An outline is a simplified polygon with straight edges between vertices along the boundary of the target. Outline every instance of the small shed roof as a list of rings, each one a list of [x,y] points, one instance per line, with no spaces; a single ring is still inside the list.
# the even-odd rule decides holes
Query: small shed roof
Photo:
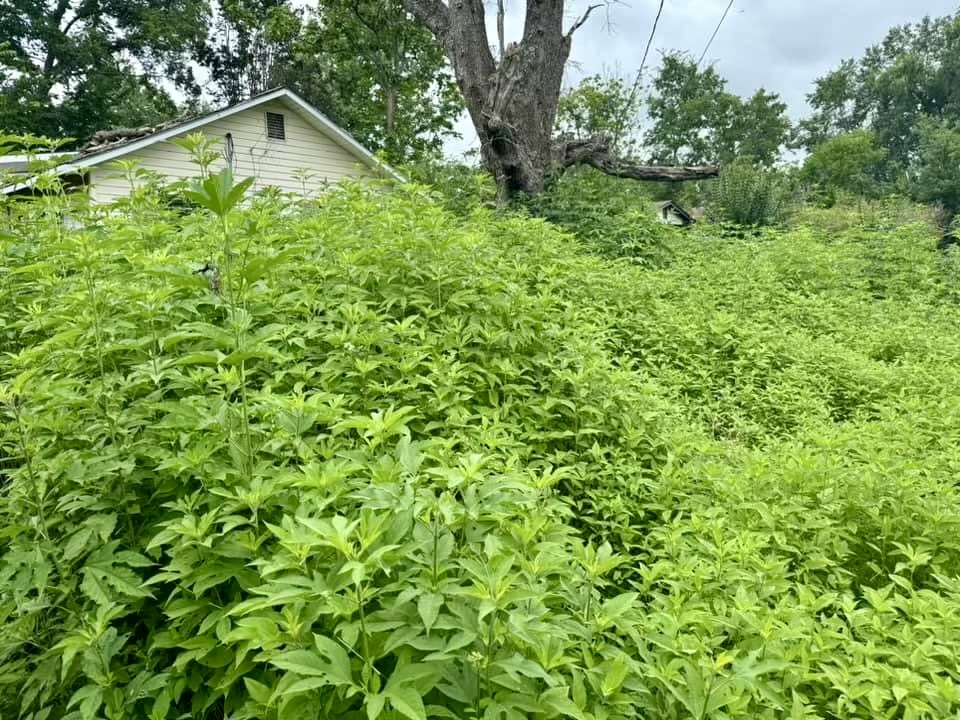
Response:
[[[687,211],[673,200],[669,200],[658,204],[658,210],[662,217],[667,213],[672,213],[677,216],[686,224],[692,224],[696,222],[696,219]]]

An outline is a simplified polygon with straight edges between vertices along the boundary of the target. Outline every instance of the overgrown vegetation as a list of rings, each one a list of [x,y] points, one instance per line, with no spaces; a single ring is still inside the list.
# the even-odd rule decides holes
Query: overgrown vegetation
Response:
[[[785,220],[795,204],[797,192],[796,185],[785,171],[758,167],[748,160],[741,160],[732,163],[724,168],[718,180],[712,183],[707,191],[712,219],[742,227],[775,225]]]
[[[665,240],[672,234],[655,219],[655,204],[647,194],[648,188],[643,184],[616,179],[590,168],[578,168],[565,172],[554,180],[549,192],[538,196],[521,198],[516,204],[519,209],[546,220],[577,238],[585,248],[609,258],[627,258],[636,263],[655,264],[663,262],[669,252]]]
[[[580,234],[576,239],[543,220],[453,202],[454,214],[425,189],[343,186],[311,204],[266,197],[241,203],[243,186],[219,174],[188,194],[200,210],[174,212],[147,190],[112,208],[69,207],[72,221],[63,225],[64,198],[12,203],[0,246],[0,716],[31,718],[587,718],[945,718],[959,713],[960,510],[954,476],[960,457],[960,351],[955,258],[936,252],[930,228],[852,212],[825,232],[813,224],[840,209],[800,215],[797,227],[739,239],[718,237],[708,227],[676,233],[612,208],[584,218],[576,202],[602,209],[602,201],[560,184],[542,214]],[[614,237],[634,257],[668,246],[655,264],[611,259]]]

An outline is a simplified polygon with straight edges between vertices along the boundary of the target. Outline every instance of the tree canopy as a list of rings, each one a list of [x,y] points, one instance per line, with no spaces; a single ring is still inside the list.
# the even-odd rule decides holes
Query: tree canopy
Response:
[[[585,140],[592,137],[603,136],[611,138],[611,149],[620,154],[631,155],[637,148],[636,128],[638,124],[640,109],[640,97],[620,78],[594,75],[584,79],[576,86],[563,93],[559,101],[557,116],[557,131],[579,140]]]
[[[809,151],[829,138],[863,127],[876,133],[878,143],[887,150],[888,172],[892,174],[908,169],[914,161],[921,141],[921,118],[947,119],[960,117],[960,13],[938,18],[928,17],[917,23],[892,28],[880,43],[871,47],[858,59],[847,59],[836,69],[816,81],[815,90],[807,97],[814,111],[801,125],[801,142]]]
[[[681,164],[727,163],[744,156],[762,165],[772,165],[788,140],[791,124],[786,115],[786,106],[776,94],[761,89],[745,100],[726,90],[726,82],[713,67],[700,68],[692,57],[679,53],[664,54],[662,65],[653,81],[653,91],[648,102],[648,113],[653,124],[645,139],[654,161]]]
[[[398,162],[439,155],[445,139],[453,134],[453,123],[464,105],[442,49],[428,30],[409,15],[399,0],[323,0],[312,13],[297,44],[294,66],[291,70],[289,84],[326,111],[368,146],[383,150],[391,161]]]
[[[462,105],[443,52],[429,31],[411,18],[398,0],[322,0],[308,7],[290,0],[28,0],[13,0],[0,4],[0,131],[85,140],[99,129],[152,124],[169,120],[182,111],[173,98],[190,109],[204,103],[231,104],[279,85],[293,88],[374,150],[382,150],[392,162],[438,154]]]
[[[811,161],[822,165],[826,155],[836,155],[833,150],[858,143],[861,151],[865,136],[854,131],[869,130],[883,156],[872,159],[857,172],[856,184],[864,188],[886,185],[904,187],[916,200],[941,203],[949,216],[960,209],[960,198],[956,190],[956,129],[960,123],[960,16],[959,12],[951,16],[924,19],[917,23],[892,28],[881,42],[869,48],[860,59],[846,59],[834,70],[816,81],[815,89],[808,98],[814,112],[800,124],[799,138],[802,145],[812,152]],[[848,183],[850,173],[842,173],[842,184]]]
[[[157,80],[163,76],[183,87],[192,85],[188,53],[197,41],[199,29],[205,27],[205,3],[201,0],[8,0],[0,4],[0,128],[8,132],[84,138],[99,128],[168,119],[176,106]]]

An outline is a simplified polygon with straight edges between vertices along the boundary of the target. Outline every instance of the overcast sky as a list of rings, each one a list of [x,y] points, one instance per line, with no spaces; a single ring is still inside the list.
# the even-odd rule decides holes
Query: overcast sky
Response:
[[[843,58],[859,57],[865,48],[882,40],[889,28],[931,16],[951,15],[960,9],[958,0],[735,0],[705,57],[728,82],[728,91],[748,96],[761,87],[779,94],[787,104],[791,119],[796,120],[808,114],[805,97],[812,89],[814,80],[837,66]],[[638,68],[660,0],[628,0],[594,12],[589,22],[575,34],[565,84],[574,86],[583,77],[599,73],[621,75],[632,80]],[[664,9],[647,63],[646,78],[651,77],[662,51],[681,50],[699,58],[720,20],[729,0],[665,0]],[[508,41],[522,31],[523,0],[508,0]],[[464,138],[448,146],[453,155],[476,143],[476,134],[465,119],[457,125]],[[569,25],[588,4],[585,0],[569,1]]]

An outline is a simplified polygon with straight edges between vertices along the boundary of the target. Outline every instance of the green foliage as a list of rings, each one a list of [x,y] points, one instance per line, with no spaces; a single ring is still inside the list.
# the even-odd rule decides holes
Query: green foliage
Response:
[[[409,180],[431,187],[435,192],[435,198],[449,211],[460,216],[471,216],[478,208],[495,209],[497,189],[494,180],[486,170],[460,163],[432,161],[428,159],[421,162],[400,166],[400,169]]]
[[[882,187],[877,181],[887,150],[878,146],[875,135],[871,131],[859,130],[833,137],[815,148],[805,161],[799,179],[816,187],[821,202],[830,205],[836,202],[838,193],[847,193],[862,197],[878,197]]]
[[[425,189],[341,186],[311,204],[245,196],[243,182],[209,173],[188,190],[197,212],[175,214],[147,190],[109,208],[83,207],[67,196],[5,201],[0,248],[0,716],[31,718],[383,718],[665,718],[910,718],[937,720],[960,713],[956,659],[960,651],[960,504],[954,476],[960,457],[960,349],[954,276],[945,273],[927,226],[853,225],[829,234],[805,225],[748,239],[713,238],[708,228],[666,235],[672,258],[652,268],[595,257],[543,221],[481,210],[453,216]],[[571,175],[558,198],[593,192],[597,208],[633,205],[617,185]]]
[[[212,216],[168,214],[159,202],[143,194],[104,212],[91,209],[78,230],[66,230],[40,214],[48,201],[23,206],[25,217],[3,241],[3,474],[0,608],[7,624],[0,648],[0,678],[23,693],[0,692],[0,713],[39,717],[356,717],[471,717],[499,711],[511,717],[584,715],[635,716],[628,699],[640,666],[623,648],[634,596],[610,585],[609,574],[622,560],[601,543],[584,543],[565,521],[569,513],[556,494],[576,458],[636,427],[621,407],[629,375],[609,367],[600,331],[561,290],[577,268],[566,239],[539,222],[475,215],[472,226],[460,225],[414,189],[394,195],[347,187],[296,213],[274,201],[237,205],[244,188],[223,172],[199,182],[188,196]],[[220,268],[217,285],[194,272],[209,259]]]
[[[747,161],[737,161],[724,167],[719,178],[709,189],[709,213],[713,220],[746,227],[774,225],[784,220],[793,207],[794,192],[790,178],[782,171],[758,167]]]
[[[585,248],[609,258],[628,258],[634,262],[642,264],[662,262],[667,255],[667,240],[674,231],[656,221],[653,204],[645,192],[644,185],[634,181],[618,179],[589,168],[575,168],[565,172],[551,185],[548,191],[534,198],[525,199],[523,206],[532,214],[545,219],[575,236]]]
[[[97,130],[160,124],[201,108],[201,83],[219,105],[229,105],[282,85],[297,91],[373,150],[381,151],[391,163],[437,157],[463,104],[444,57],[431,33],[408,17],[399,0],[326,0],[309,9],[291,0],[164,0],[15,0],[0,4],[0,132],[68,137],[84,143]],[[168,90],[184,97],[185,107],[178,109]]]
[[[320,107],[367,146],[383,152],[388,160],[395,163],[432,160],[440,155],[444,140],[454,135],[453,124],[463,107],[463,102],[442,49],[428,30],[409,16],[400,0],[323,0],[309,17],[295,45],[293,62],[286,70],[286,82]]]
[[[205,4],[199,0],[128,0],[119,3],[106,0],[66,0],[54,3],[50,0],[13,0],[0,4],[0,131],[85,139],[104,127],[138,126],[171,119],[176,107],[166,92],[146,78],[154,74],[185,81],[190,74],[186,63],[187,53],[204,27]]]
[[[195,60],[208,72],[217,99],[227,105],[237,103],[270,89],[289,85],[295,45],[301,33],[301,14],[285,0],[216,0],[210,7],[208,37],[194,51]]]
[[[938,203],[943,206],[951,216],[960,213],[960,146],[960,133],[955,122],[926,120],[918,126],[919,141],[918,160],[919,168],[914,177],[911,190],[914,197],[921,201]]]
[[[579,140],[599,136],[611,138],[611,151],[618,156],[627,157],[635,153],[637,142],[634,133],[638,124],[640,99],[620,78],[605,78],[595,75],[583,79],[579,84],[561,95],[557,108],[556,128],[559,132]]]
[[[776,94],[759,90],[746,101],[726,91],[726,81],[711,67],[700,70],[696,61],[680,53],[666,54],[653,84],[654,93],[649,99],[649,115],[654,124],[644,139],[651,148],[654,161],[675,164],[727,163],[737,158],[744,158],[763,165],[772,165],[779,157],[782,146],[786,144],[791,125],[785,114],[786,106]]]
[[[809,151],[834,136],[859,129],[869,129],[875,133],[879,146],[887,151],[882,177],[891,180],[910,170],[921,140],[920,128],[924,117],[955,122],[960,119],[960,85],[955,81],[960,68],[960,14],[936,18],[927,17],[918,23],[891,28],[881,43],[867,49],[862,58],[844,61],[836,70],[817,80],[815,90],[809,97],[814,113],[800,124],[800,139]]]

